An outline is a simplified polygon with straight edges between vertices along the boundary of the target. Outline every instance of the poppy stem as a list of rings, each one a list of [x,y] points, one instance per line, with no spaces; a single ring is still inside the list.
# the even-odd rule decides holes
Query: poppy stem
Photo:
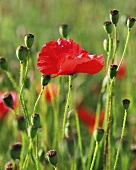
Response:
[[[114,33],[115,39],[114,44],[114,48],[112,60],[112,65],[114,62],[116,57],[117,49],[117,25],[114,25]]]
[[[118,158],[119,160],[120,149],[123,137],[124,137],[125,128],[127,115],[127,110],[125,110],[123,123],[121,136],[120,140],[120,144],[117,151],[114,165],[114,170],[118,169],[117,168]]]
[[[63,121],[62,135],[62,140],[64,138],[65,134],[65,126],[66,124],[67,114],[70,102],[71,97],[72,85],[72,76],[74,75],[69,75],[69,85],[68,90],[67,101],[66,102],[64,114]]]
[[[94,165],[97,154],[98,150],[98,142],[96,142],[94,153],[93,158],[91,165],[90,170],[93,170]]]
[[[106,65],[106,69],[108,69],[110,60],[111,52],[112,45],[112,41],[111,34],[108,34],[109,46],[108,54],[107,59]]]

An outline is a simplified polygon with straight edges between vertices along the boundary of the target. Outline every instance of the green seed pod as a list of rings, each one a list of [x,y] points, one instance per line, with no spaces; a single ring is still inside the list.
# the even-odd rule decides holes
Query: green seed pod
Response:
[[[110,18],[111,22],[115,25],[118,23],[119,17],[119,11],[115,9],[114,9],[110,11]]]
[[[5,165],[5,167],[4,165],[5,170],[17,170],[17,166],[12,163],[12,161],[8,161]]]
[[[32,139],[36,136],[37,130],[38,129],[37,126],[33,125],[32,125],[28,127],[28,136]]]
[[[13,160],[20,159],[20,157],[22,145],[20,142],[18,142],[10,146],[9,150],[10,156]]]
[[[94,132],[94,138],[96,142],[100,142],[102,140],[104,133],[104,129],[100,128],[97,128]]]
[[[107,34],[111,34],[112,32],[112,22],[111,21],[107,21],[103,23],[103,25],[104,29]]]
[[[8,63],[6,58],[2,57],[0,57],[0,65],[3,70],[8,70]]]
[[[47,85],[50,81],[50,75],[42,75],[41,78],[41,84],[43,87]]]
[[[69,32],[68,25],[66,24],[62,24],[59,28],[60,35],[64,38],[67,38]]]
[[[26,129],[26,121],[24,115],[17,115],[16,118],[16,122],[18,130],[23,131],[27,130]]]
[[[72,138],[73,136],[72,128],[69,122],[67,122],[65,128],[65,137],[68,138]]]
[[[28,50],[27,47],[23,46],[18,46],[20,47],[17,47],[16,51],[16,55],[19,60],[22,61],[26,61],[27,59]]]
[[[123,101],[122,99],[124,109],[127,110],[128,109],[130,104],[130,100],[128,99],[124,99]]]
[[[36,126],[37,126],[38,129],[41,125],[40,121],[40,117],[39,114],[33,114],[31,117],[31,123]]]
[[[130,30],[134,25],[135,21],[136,21],[135,18],[129,17],[127,20],[127,26]]]
[[[31,48],[33,44],[34,40],[34,35],[32,34],[26,34],[24,38],[24,41],[27,48]]]
[[[116,78],[117,72],[117,70],[118,66],[116,65],[110,65],[110,77],[112,80],[115,76]]]
[[[3,101],[7,107],[11,107],[9,108],[13,109],[14,101],[12,96],[9,92],[5,92],[7,93],[4,93],[2,97]]]
[[[48,160],[52,165],[56,167],[57,165],[58,160],[57,153],[55,150],[51,150],[47,152],[47,156]]]
[[[40,163],[41,162],[42,163],[46,162],[45,155],[45,151],[42,149],[40,149],[38,153]]]

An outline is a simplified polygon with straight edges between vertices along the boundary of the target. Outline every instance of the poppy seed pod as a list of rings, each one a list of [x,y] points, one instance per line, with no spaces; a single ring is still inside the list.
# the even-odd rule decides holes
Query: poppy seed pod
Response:
[[[57,152],[55,150],[51,150],[47,152],[47,156],[48,160],[52,165],[56,167],[58,161]]]
[[[116,65],[110,65],[110,77],[112,80],[115,76],[116,78],[117,72],[117,70],[118,66]]]
[[[16,122],[18,130],[23,131],[27,130],[26,129],[26,121],[24,115],[18,115],[16,116],[16,120],[17,124]]]
[[[36,128],[39,128],[41,124],[40,123],[40,118],[39,114],[33,114],[31,117],[31,123],[36,126],[38,127]]]
[[[68,25],[66,24],[62,24],[59,28],[60,35],[64,38],[67,38],[69,32]]]
[[[3,101],[8,108],[9,106],[9,108],[13,109],[14,101],[12,96],[11,93],[7,92],[5,93],[4,93],[2,97]]]
[[[134,25],[135,21],[136,21],[135,18],[129,17],[127,20],[127,26],[130,30]]]
[[[50,81],[50,75],[42,75],[41,78],[41,83],[42,87],[46,86]]]
[[[0,65],[3,70],[7,70],[8,68],[8,63],[6,58],[2,57],[0,57]]]
[[[11,145],[9,149],[9,151],[10,155],[13,160],[20,159],[20,157],[22,145],[20,142],[18,142],[16,143]]]
[[[104,133],[104,129],[100,128],[97,128],[94,132],[94,138],[96,142],[100,142],[102,140]]]
[[[27,55],[28,51],[27,47],[23,46],[18,46],[20,47],[17,47],[16,51],[16,55],[19,60],[21,61],[25,61],[27,59]]]
[[[36,136],[37,130],[38,129],[37,126],[33,125],[31,125],[30,127],[29,125],[27,132],[28,132],[28,136],[32,139]]]
[[[112,22],[111,21],[107,21],[103,23],[103,25],[104,29],[107,34],[111,34],[112,32]]]
[[[32,34],[26,34],[24,38],[24,41],[27,48],[31,48],[33,44],[34,40],[34,35]]]
[[[130,100],[128,99],[124,99],[123,101],[122,99],[124,109],[127,110],[128,109],[130,104]]]
[[[119,11],[115,9],[114,9],[110,11],[110,18],[111,22],[115,25],[118,23],[119,17]]]
[[[5,165],[5,167],[4,165],[5,170],[17,170],[17,166],[12,163],[12,161],[8,161]]]

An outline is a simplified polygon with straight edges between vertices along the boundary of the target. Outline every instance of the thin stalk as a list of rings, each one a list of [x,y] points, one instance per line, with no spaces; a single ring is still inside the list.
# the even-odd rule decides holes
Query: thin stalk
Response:
[[[68,92],[67,101],[66,102],[64,114],[63,121],[62,135],[62,140],[64,138],[65,130],[66,121],[67,117],[67,114],[70,102],[71,95],[72,87],[72,75],[69,75],[69,81]]]
[[[109,46],[108,54],[107,59],[106,65],[106,69],[108,69],[110,60],[111,52],[112,45],[112,41],[111,34],[108,34]]]
[[[112,65],[114,62],[116,57],[117,49],[117,25],[114,25],[114,33],[115,39],[114,44],[114,48],[112,60]]]
[[[127,110],[125,110],[123,123],[121,136],[120,140],[120,144],[117,151],[114,165],[114,170],[118,169],[117,168],[118,158],[119,160],[120,149],[123,137],[124,137],[125,128],[127,116]]]
[[[9,71],[5,71],[6,74],[12,84],[14,88],[17,92],[19,91],[18,87],[15,81],[11,75]]]
[[[36,170],[39,170],[40,167],[39,163],[41,162],[39,162],[38,149],[38,133],[37,131],[36,138],[36,154],[35,152],[36,158]]]
[[[124,57],[126,53],[127,48],[130,36],[130,29],[128,27],[128,31],[125,45],[123,53],[119,64],[117,70],[118,71],[123,61]]]
[[[21,88],[23,83],[23,79],[24,69],[24,63],[20,61],[20,80],[19,82],[20,86],[20,90]]]
[[[79,121],[77,113],[75,113],[76,123],[77,128],[78,140],[78,145],[80,150],[81,158],[82,166],[83,170],[85,170],[85,166],[83,157],[83,153],[82,142],[80,128]]]
[[[22,132],[22,146],[20,160],[20,169],[22,169],[23,160],[25,151],[25,134],[26,136],[25,132]]]
[[[39,94],[39,95],[36,101],[34,106],[33,113],[35,113],[38,103],[42,95],[44,90],[44,86],[42,86],[41,91]]]
[[[97,154],[98,150],[98,142],[96,142],[94,153],[93,158],[91,165],[90,170],[93,170],[94,165]]]

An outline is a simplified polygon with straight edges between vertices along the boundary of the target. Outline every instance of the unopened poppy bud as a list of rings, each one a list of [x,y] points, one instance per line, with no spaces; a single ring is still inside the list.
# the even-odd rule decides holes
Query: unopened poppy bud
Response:
[[[115,25],[118,23],[119,17],[119,11],[115,9],[114,9],[110,11],[110,18],[111,22]]]
[[[2,97],[3,101],[8,108],[9,106],[12,110],[13,108],[14,103],[12,95],[8,92],[7,92],[5,93],[4,93]]]
[[[40,162],[43,163],[46,161],[45,156],[45,151],[42,149],[40,149],[38,153],[39,159]]]
[[[115,76],[116,78],[117,72],[117,70],[118,66],[116,65],[110,65],[110,77],[112,80]]]
[[[94,138],[96,142],[100,142],[102,139],[104,135],[104,129],[100,128],[97,128],[94,132]]]
[[[111,34],[112,32],[112,22],[111,21],[107,21],[103,23],[104,30],[105,30],[107,34]]]
[[[24,87],[27,89],[29,89],[30,85],[30,78],[26,78],[24,83]]]
[[[24,41],[27,48],[31,48],[33,44],[34,40],[34,35],[32,34],[26,34],[24,38]]]
[[[33,125],[32,125],[28,127],[28,136],[32,139],[36,136],[37,130],[38,129],[37,126]]]
[[[72,128],[69,122],[67,122],[65,128],[65,137],[68,138],[72,138],[73,137]]]
[[[17,169],[16,165],[13,165],[12,161],[8,161],[5,165],[4,168],[5,166],[5,170],[17,170]]]
[[[135,18],[129,17],[127,20],[127,26],[130,30],[134,25],[135,21],[136,21]]]
[[[70,156],[74,156],[75,150],[75,146],[74,139],[72,138],[66,138],[67,142],[68,152],[70,155]]]
[[[20,157],[22,145],[20,142],[18,142],[16,143],[11,145],[9,149],[10,156],[13,160],[20,159]]]
[[[17,47],[16,51],[16,55],[19,60],[21,61],[25,61],[27,59],[27,55],[28,51],[27,47],[23,46],[18,46],[20,47]]]
[[[126,111],[128,109],[130,104],[130,100],[129,99],[125,99],[121,102],[123,102],[123,106]]]
[[[57,152],[55,150],[51,150],[47,152],[48,161],[54,166],[56,167],[58,160]]]
[[[42,75],[41,78],[41,84],[43,87],[47,85],[50,81],[50,75]]]
[[[23,131],[27,130],[26,129],[26,121],[24,115],[18,115],[16,116],[16,120],[17,124],[16,122],[18,130]]]
[[[39,128],[41,124],[40,123],[40,118],[39,114],[33,114],[31,117],[31,123],[36,126],[38,127],[36,128]]]
[[[6,58],[2,57],[0,57],[0,65],[3,70],[7,70],[8,68],[8,63]]]
[[[68,25],[66,24],[62,24],[59,28],[60,35],[64,38],[67,38],[69,32],[68,27]]]

